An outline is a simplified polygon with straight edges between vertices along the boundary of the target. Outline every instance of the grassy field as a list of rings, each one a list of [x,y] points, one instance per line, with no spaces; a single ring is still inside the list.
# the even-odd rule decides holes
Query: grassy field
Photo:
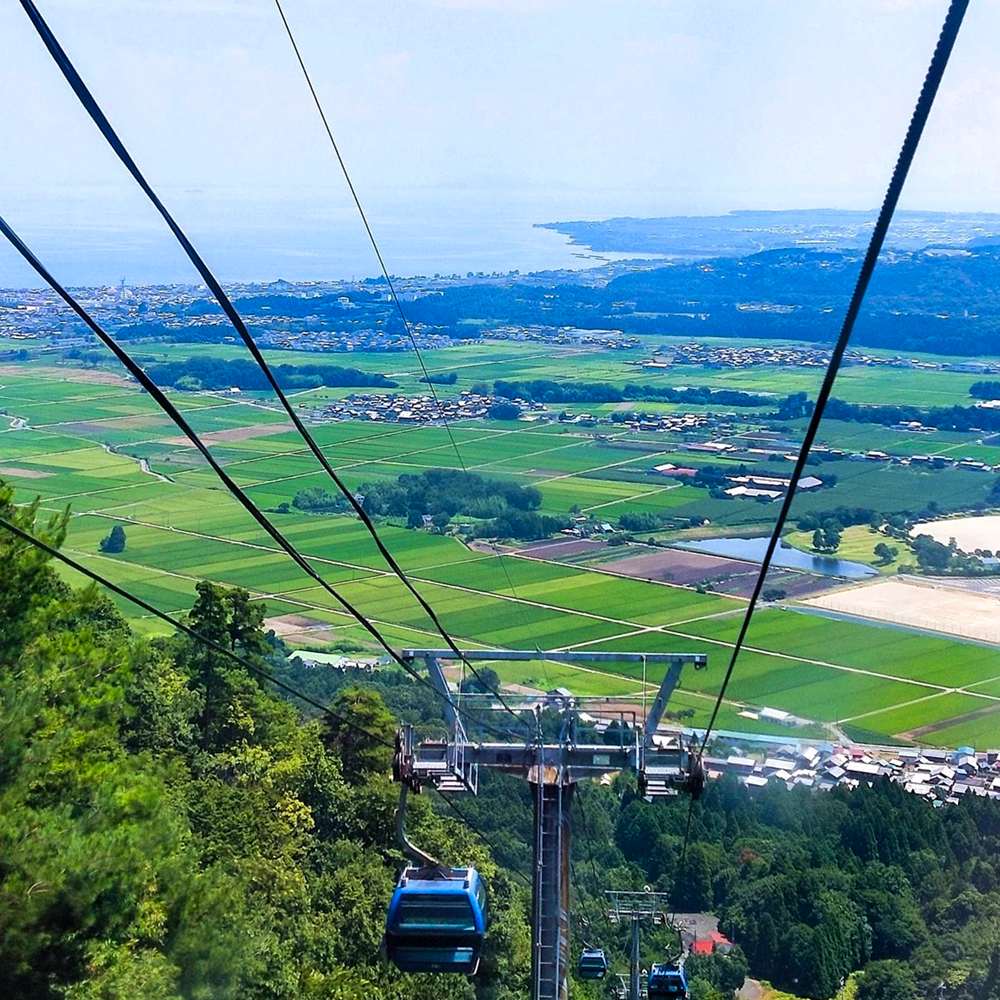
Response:
[[[333,629],[322,637],[366,638],[337,598],[301,572],[250,519],[148,397],[127,384],[95,383],[66,369],[42,373],[27,370],[0,377],[0,403],[31,428],[0,430],[0,466],[22,502],[39,496],[45,509],[72,508],[69,552],[163,610],[175,614],[190,606],[198,579],[245,586],[267,602],[271,618],[296,615]],[[589,569],[474,551],[453,538],[385,526],[383,539],[457,640],[471,645],[608,650],[708,652],[711,669],[686,672],[671,708],[691,708],[694,726],[707,723],[738,630],[743,602],[662,583],[640,582]],[[1000,650],[891,629],[828,619],[798,611],[770,609],[757,614],[720,715],[720,729],[763,729],[738,715],[746,706],[783,708],[811,722],[805,733],[833,735],[845,723],[890,737],[920,730],[923,743],[1000,743]],[[564,514],[574,505],[609,521],[625,511],[668,511],[682,517],[701,512],[721,524],[774,517],[767,505],[711,500],[704,491],[643,472],[660,461],[694,461],[668,439],[652,439],[660,450],[641,454],[572,427],[483,422],[430,428],[341,423],[314,426],[316,440],[349,485],[434,467],[460,467],[538,487],[545,512]],[[292,513],[274,516],[275,522],[337,593],[369,615],[389,639],[401,645],[439,645],[441,640],[416,602],[393,577],[356,519]],[[261,507],[287,502],[299,488],[331,485],[280,414],[251,399],[177,395],[218,458]],[[887,504],[901,497],[972,497],[988,480],[974,473],[928,472],[844,462],[837,491],[807,499],[822,504]],[[642,667],[613,670],[536,663],[501,665],[503,681],[536,689],[564,685],[590,697],[642,697]],[[459,368],[461,378],[526,377],[557,377],[567,366],[527,344]],[[841,556],[871,563],[877,538],[861,527],[845,533]],[[116,522],[127,529],[127,550],[117,557],[99,553],[99,542]],[[607,379],[618,358],[582,359],[573,378]],[[162,626],[123,604],[139,630],[155,634]],[[459,365],[459,349],[432,358],[442,371]],[[942,392],[959,392],[964,384],[935,372]],[[904,391],[905,379],[879,381],[877,391]],[[380,370],[408,359],[377,355]],[[196,353],[186,348],[169,349],[176,357]],[[368,360],[352,356],[350,363],[369,368]],[[150,461],[146,473],[133,455]]]
[[[913,561],[905,544],[896,541],[865,525],[847,527],[842,533],[840,545],[835,554],[837,558],[861,563],[872,567],[884,574],[894,574],[900,561],[909,562]],[[806,552],[815,553],[812,547],[813,533],[806,531],[792,531],[783,536],[792,546]],[[885,543],[897,549],[899,554],[892,562],[886,564],[874,554],[874,547],[880,543]]]

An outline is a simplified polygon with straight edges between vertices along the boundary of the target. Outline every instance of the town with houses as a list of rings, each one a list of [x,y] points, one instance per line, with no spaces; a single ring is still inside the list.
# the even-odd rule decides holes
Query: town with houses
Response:
[[[758,461],[777,455],[794,462],[794,443],[782,439],[778,433],[766,431],[740,432],[730,421],[702,413],[672,412],[633,413],[623,420],[620,414],[598,416],[588,412],[577,413],[560,406],[550,407],[540,402],[463,390],[449,399],[427,393],[412,395],[372,392],[354,393],[315,409],[309,415],[312,420],[356,420],[391,423],[418,424],[486,418],[497,404],[512,404],[518,407],[521,420],[535,422],[555,421],[593,434],[598,444],[611,442],[608,434],[589,430],[598,426],[623,431],[677,434],[738,435],[729,440],[683,441],[677,449],[704,458],[709,456]],[[812,453],[829,458],[940,469],[956,468],[987,473],[1000,471],[1000,467],[979,460],[945,455],[895,456],[883,450],[851,451],[817,444]],[[785,495],[789,476],[733,475],[727,495],[767,500]],[[650,466],[649,473],[676,479],[695,478],[699,469],[668,462]],[[813,490],[825,484],[822,476],[808,475],[798,483],[798,490]],[[915,433],[929,429],[912,422],[894,429]],[[653,443],[648,450],[655,451],[662,446]]]
[[[296,310],[294,323],[277,307],[248,311],[243,317],[261,348],[333,352],[411,351],[415,342],[422,350],[472,344],[487,340],[536,342],[560,346],[586,346],[625,351],[649,350],[640,338],[615,330],[529,324],[492,323],[478,329],[475,336],[464,339],[427,324],[413,323],[408,332],[391,328],[383,316],[392,299],[382,283],[369,279],[354,281],[245,283],[227,287],[232,300],[249,303],[262,296],[286,296],[290,301],[333,296],[341,313],[352,318],[333,329],[328,319]],[[76,290],[79,300],[97,321],[113,328],[125,324],[161,325],[163,334],[200,326],[213,327],[221,323],[221,313],[209,304],[205,287],[198,285],[129,286],[122,285]],[[71,316],[57,294],[47,288],[0,292],[0,337],[26,342],[25,347],[44,354],[70,347],[97,346],[97,340]],[[687,365],[724,369],[742,369],[761,365],[824,368],[831,358],[828,346],[707,345],[695,342],[674,346],[664,345],[629,363],[643,369],[667,369]],[[897,356],[885,357],[862,350],[848,350],[843,365],[937,370],[983,375],[1000,374],[1000,363],[971,360],[940,362]],[[442,293],[447,288],[471,282],[498,284],[530,276],[494,273],[393,279],[402,302]],[[580,272],[553,271],[529,277],[535,282],[556,285],[566,280],[580,281]],[[760,304],[746,303],[737,307],[751,309]]]
[[[762,788],[774,783],[826,790],[842,784],[852,787],[884,778],[901,785],[909,792],[926,798],[939,805],[957,804],[965,794],[1000,799],[1000,750],[977,751],[967,746],[954,750],[900,747],[890,748],[850,745],[813,746],[789,743],[765,752],[747,752],[738,745],[726,756],[706,756],[703,761],[710,780],[732,772],[747,788]]]
[[[957,804],[966,794],[1000,799],[1000,749],[978,751],[971,747],[948,749],[807,742],[793,738],[781,742],[777,737],[719,732],[713,742],[713,752],[702,758],[708,780],[717,780],[730,773],[751,791],[775,784],[827,791],[840,785],[852,787],[882,779],[889,780],[939,806]],[[615,720],[587,713],[587,706],[568,688],[558,687],[544,693],[538,692],[520,707],[531,710],[549,708],[580,708],[580,721],[593,725],[596,733],[601,736]],[[290,656],[306,667],[370,673],[389,663],[385,658],[357,657],[298,649]],[[792,729],[807,722],[786,711],[764,707],[742,710],[740,716]],[[680,747],[691,735],[689,731],[680,732],[665,724],[654,738],[661,747]]]

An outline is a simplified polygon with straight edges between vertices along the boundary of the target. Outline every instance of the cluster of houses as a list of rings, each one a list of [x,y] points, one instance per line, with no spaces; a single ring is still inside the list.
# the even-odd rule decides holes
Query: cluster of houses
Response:
[[[928,799],[936,805],[957,804],[965,794],[1000,799],[1000,750],[977,751],[969,746],[955,750],[927,748],[819,745],[815,746],[799,741],[777,745],[763,737],[750,737],[759,748],[749,752],[741,745],[731,745],[729,756],[706,755],[703,760],[708,779],[718,779],[728,773],[735,774],[747,788],[757,789],[780,783],[789,788],[800,786],[820,790],[829,790],[839,785],[851,787],[885,778],[903,786],[905,790]],[[567,688],[555,688],[536,698],[531,707],[564,709],[579,706],[579,698]],[[788,713],[773,709],[761,709],[754,717],[791,726],[799,721]],[[679,745],[685,738],[678,734],[659,734],[653,738],[662,746]],[[608,718],[599,719],[583,714],[581,720],[595,723],[595,730],[601,735],[612,723]]]
[[[804,346],[710,346],[694,342],[676,347],[662,347],[652,352],[651,356],[632,363],[646,369],[669,369],[676,365],[698,365],[708,368],[747,368],[763,365],[824,368],[829,364],[831,353],[829,349]],[[983,375],[1000,372],[1000,364],[995,362],[965,361],[951,363],[926,361],[899,356],[879,357],[852,350],[845,353],[843,360],[844,365],[936,370]],[[740,311],[781,311],[781,307],[767,307],[767,304],[741,304]]]
[[[556,327],[541,325],[524,325],[503,324],[483,330],[482,336],[490,340],[531,341],[567,346],[590,345],[616,350],[628,350],[642,348],[642,342],[638,337],[625,334],[619,330],[583,329],[572,327]]]
[[[383,666],[389,662],[387,657],[364,657],[360,658],[349,656],[339,653],[325,653],[321,651],[307,650],[295,650],[289,654],[289,660],[295,661],[302,666],[309,668],[321,668],[332,669],[341,673],[351,670],[356,670],[370,673]]]
[[[395,393],[353,393],[340,400],[325,405],[311,414],[313,419],[345,419],[382,422],[423,423],[488,417],[491,407],[497,404],[512,404],[518,408],[519,419],[527,421],[557,421],[564,424],[585,427],[608,423],[608,419],[587,412],[577,413],[559,408],[551,411],[545,403],[462,390],[455,396],[448,399],[427,394],[409,396]],[[665,413],[661,414],[644,414],[630,422],[613,422],[616,428],[647,431],[669,432],[682,434],[703,429],[711,419],[703,414]]]
[[[764,475],[752,473],[735,473],[724,477],[730,485],[722,491],[728,496],[736,498],[774,500],[786,496],[791,482],[791,477],[783,475]],[[668,462],[653,466],[651,472],[668,478],[691,479],[698,475],[699,469],[681,466]],[[808,475],[800,479],[797,486],[798,492],[818,489],[824,485],[824,480],[816,476]]]
[[[409,334],[387,331],[377,324],[340,329],[311,329],[288,331],[285,325],[278,322],[273,330],[261,329],[256,338],[261,345],[277,349],[318,352],[358,353],[387,352],[407,352],[413,350],[414,343],[422,350],[442,349],[472,343],[472,340],[455,339],[419,323],[411,324]]]
[[[804,367],[825,367],[830,361],[830,350],[807,347],[709,346],[693,342],[673,348],[662,348],[652,352],[652,356],[634,363],[645,369],[668,369],[676,365],[698,365],[709,368],[747,368],[762,365],[774,365]],[[851,362],[860,357],[856,352],[849,352]]]
[[[957,804],[965,794],[1000,799],[1000,750],[977,752],[969,746],[951,750],[905,748],[881,749],[855,746],[845,747],[828,746],[821,748],[788,744],[763,755],[748,755],[736,746],[728,757],[705,757],[703,762],[710,778],[733,772],[748,788],[761,788],[780,782],[791,788],[799,785],[826,791],[840,784],[852,787],[884,777],[937,804]]]
[[[500,397],[463,390],[456,396],[446,400],[427,394],[409,396],[391,393],[356,393],[323,407],[313,415],[318,419],[345,419],[416,424],[487,417],[491,407],[499,402],[508,402]],[[518,400],[512,400],[523,413],[547,413],[547,408],[544,404]]]
[[[665,413],[636,413],[633,420],[623,421],[618,425],[633,431],[686,433],[699,430],[707,426],[710,419],[706,414],[682,413]]]

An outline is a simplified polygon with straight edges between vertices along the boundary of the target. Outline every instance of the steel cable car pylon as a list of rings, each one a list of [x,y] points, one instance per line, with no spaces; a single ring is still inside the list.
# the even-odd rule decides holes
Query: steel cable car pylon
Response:
[[[671,795],[683,790],[697,797],[703,784],[695,749],[676,742],[667,746],[657,742],[654,735],[685,663],[704,668],[708,658],[703,654],[645,654],[629,652],[554,652],[499,650],[464,651],[463,659],[490,661],[552,660],[556,662],[617,663],[667,664],[667,671],[641,729],[635,726],[628,736],[623,725],[618,745],[580,743],[575,734],[576,707],[564,701],[557,707],[564,720],[558,741],[546,742],[540,723],[534,726],[534,733],[521,741],[487,742],[468,738],[458,713],[446,706],[446,720],[452,735],[449,739],[417,742],[409,725],[399,730],[393,769],[393,778],[414,791],[428,784],[442,791],[477,791],[479,766],[519,776],[533,785],[534,815],[531,1000],[568,1000],[570,901],[571,800],[575,783],[630,768],[638,773],[641,793],[646,796]],[[407,649],[401,653],[405,661],[424,660],[432,682],[442,695],[451,697],[440,661],[455,657],[451,650]]]

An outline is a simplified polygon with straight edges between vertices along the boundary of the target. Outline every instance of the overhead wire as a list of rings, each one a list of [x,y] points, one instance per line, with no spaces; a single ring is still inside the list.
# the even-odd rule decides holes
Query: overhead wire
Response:
[[[585,810],[579,794],[574,797],[576,802],[579,815],[580,815],[588,850],[588,855],[594,879],[594,888],[595,892],[599,891],[600,882],[600,878],[597,871],[593,847]],[[610,923],[606,911],[604,911],[604,917],[606,925]]]
[[[367,730],[281,680],[224,645],[199,632],[183,622],[172,617],[141,598],[84,565],[54,546],[27,531],[0,515],[0,527],[57,560],[185,634],[189,637],[234,661],[256,676],[317,709],[334,720],[390,749],[394,748],[393,743]]]
[[[6,221],[0,215],[0,232],[25,260],[96,335],[196,447],[228,490],[259,525],[299,567],[342,605],[366,630],[401,668],[431,690],[457,712],[484,729],[498,733],[497,729],[455,703],[447,693],[439,691],[429,680],[423,677],[394,650],[374,624],[357,608],[324,579],[272,523],[260,511],[242,489],[235,483],[173,403],[134,360],[90,315],[76,299],[58,281]]]
[[[726,672],[698,753],[699,760],[703,755],[716,721],[754,613],[776,548],[789,514],[797,486],[804,472],[807,460],[840,367],[880,252],[965,14],[969,0],[951,0],[948,10],[883,202],[842,326],[819,390],[775,525],[770,537]]]
[[[594,880],[594,892],[598,893],[600,889],[600,877],[597,870],[594,850],[585,809],[579,792],[574,797],[580,817],[587,845],[587,851]],[[607,932],[611,931],[611,922],[607,910],[600,908]],[[623,960],[628,963],[630,958],[620,941],[616,940],[616,944]],[[586,902],[576,885],[578,895],[584,903],[586,910]],[[573,869],[571,867],[571,874],[575,874]],[[599,907],[599,903],[595,902],[595,906]]]
[[[59,549],[0,515],[0,527],[28,544],[37,548],[84,576],[166,623],[195,641],[214,650],[241,666],[250,673],[316,709],[331,719],[389,749],[395,749],[394,744],[380,735],[360,726],[347,717],[336,712],[260,667],[221,643],[199,632],[186,623],[172,617],[148,602],[81,563]],[[498,850],[489,839],[450,798],[439,792],[439,796],[452,811],[478,836],[482,839],[496,856]],[[517,866],[506,865],[530,885],[531,879]]]
[[[796,461],[783,502],[766,550],[717,699],[697,753],[699,764],[703,757],[731,679],[783,528],[788,518],[796,487],[803,474],[808,456],[819,427],[863,300],[903,187],[966,11],[969,0],[952,0],[947,13],[874,229],[839,335],[824,376]],[[690,838],[695,800],[690,796],[677,874],[683,875]]]
[[[321,121],[363,225],[390,293],[391,298],[410,342],[426,383],[435,402],[440,409],[440,400],[426,365],[416,337],[406,316],[393,279],[389,272],[375,236],[333,132],[280,0],[275,0],[275,5]],[[491,544],[520,612],[523,622],[527,627],[537,651],[538,645],[534,630],[519,597],[508,568],[497,545]],[[462,472],[468,475],[468,471],[447,417],[443,415],[442,420]],[[548,675],[543,659],[543,671]]]
[[[452,653],[459,659],[467,660],[426,599],[419,593],[378,535],[377,529],[359,501],[338,475],[292,406],[239,314],[215,276],[171,214],[149,184],[32,0],[21,0],[21,4],[40,38],[76,96],[116,155],[156,209],[213,295],[261,370],[297,431],[321,466],[341,492],[364,525],[386,563],[428,616]],[[510,706],[499,691],[493,691],[503,707],[519,724],[525,722]],[[478,677],[476,670],[469,664],[470,671]]]
[[[487,836],[454,802],[452,798],[433,786],[429,786],[434,788],[438,798],[442,801],[490,848],[496,858],[499,852],[495,845]],[[532,879],[519,867],[509,863],[504,866],[508,868],[523,879],[528,886],[532,886]]]

